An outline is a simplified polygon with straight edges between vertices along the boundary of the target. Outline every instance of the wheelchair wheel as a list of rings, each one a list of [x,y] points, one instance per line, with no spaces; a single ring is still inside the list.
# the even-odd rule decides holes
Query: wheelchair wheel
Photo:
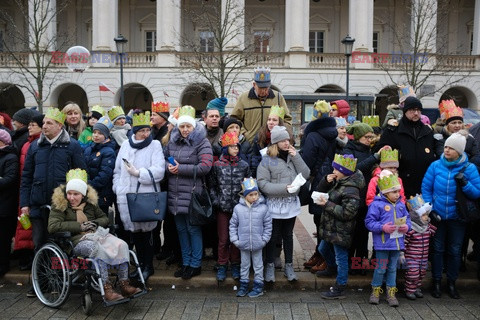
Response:
[[[84,293],[82,296],[82,307],[84,314],[88,316],[92,314],[91,313],[93,309],[93,305],[91,295],[90,293]]]
[[[35,292],[40,301],[46,306],[56,308],[61,306],[67,300],[71,287],[71,280],[68,262],[68,258],[64,252],[54,243],[47,243],[36,253],[32,265],[32,281]]]

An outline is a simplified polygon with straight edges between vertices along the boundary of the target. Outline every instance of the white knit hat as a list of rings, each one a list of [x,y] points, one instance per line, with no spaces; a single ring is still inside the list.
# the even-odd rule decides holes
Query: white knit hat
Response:
[[[188,123],[192,125],[194,129],[196,127],[196,123],[195,119],[190,116],[186,115],[183,115],[178,118],[177,123],[176,125],[179,126],[184,123]]]
[[[83,180],[79,179],[73,179],[69,181],[66,186],[66,192],[74,190],[73,191],[81,192],[80,193],[84,196],[86,196],[87,190],[87,185]]]
[[[466,136],[467,132],[463,130],[460,130],[459,132],[451,134],[449,138],[446,139],[444,146],[447,146],[453,149],[458,152],[461,156],[464,152],[466,144]]]

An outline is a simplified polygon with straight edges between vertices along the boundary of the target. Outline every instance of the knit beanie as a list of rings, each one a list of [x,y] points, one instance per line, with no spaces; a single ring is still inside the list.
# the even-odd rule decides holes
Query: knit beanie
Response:
[[[461,131],[451,134],[449,138],[446,139],[444,146],[447,146],[455,150],[461,156],[464,152],[466,144],[466,134],[469,134],[464,130],[459,130]]]
[[[12,143],[11,137],[9,133],[5,130],[4,129],[0,129],[0,141],[1,141],[7,145],[11,145]]]
[[[91,111],[91,113],[90,117],[93,118],[97,119],[98,121],[102,116],[102,114],[96,111]]]
[[[374,132],[372,128],[372,127],[367,124],[363,123],[355,123],[347,127],[347,133],[354,136],[354,140],[358,141],[358,140],[366,134],[370,132],[372,133]]]
[[[272,130],[271,131],[271,144],[274,144],[281,141],[290,139],[290,136],[285,126],[274,126]]]
[[[411,96],[410,96],[405,99],[403,109],[403,113],[404,113],[410,109],[415,108],[419,108],[417,109],[423,110],[423,106],[419,99],[415,97]]]
[[[73,191],[81,192],[80,193],[84,196],[86,196],[87,190],[87,185],[83,180],[79,179],[73,179],[69,181],[66,186],[66,192],[74,190]]]
[[[208,102],[206,109],[207,110],[218,110],[221,117],[224,116],[225,112],[225,108],[228,102],[228,99],[225,97],[219,97],[221,98],[216,98]]]
[[[31,119],[34,114],[33,110],[26,108],[24,108],[19,110],[13,115],[12,120],[16,121],[23,124],[27,126],[31,120]]]
[[[44,125],[43,124],[44,115],[39,113],[39,114],[32,117],[31,122],[35,122],[40,128]]]
[[[98,122],[93,126],[92,130],[94,131],[97,130],[106,138],[108,138],[110,135],[110,130],[102,123]]]
[[[227,132],[229,126],[233,124],[237,124],[241,129],[242,127],[242,123],[238,119],[231,117],[229,118],[224,120],[223,127],[223,131],[226,132]]]

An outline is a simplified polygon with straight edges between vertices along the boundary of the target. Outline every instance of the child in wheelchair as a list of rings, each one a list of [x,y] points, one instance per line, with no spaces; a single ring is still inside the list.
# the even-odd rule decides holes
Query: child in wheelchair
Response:
[[[98,205],[98,195],[94,188],[87,184],[87,172],[78,168],[67,172],[67,184],[57,187],[54,191],[52,198],[52,207],[48,222],[48,232],[51,234],[59,232],[70,232],[73,245],[73,252],[74,256],[88,257],[96,260],[100,268],[100,275],[102,280],[104,292],[104,300],[108,302],[119,301],[142,292],[142,289],[135,287],[130,284],[128,276],[129,250],[127,243],[120,239],[108,233],[103,227],[107,226],[109,222],[108,218]],[[116,268],[119,280],[120,294],[115,290],[110,282],[108,270],[109,265]]]

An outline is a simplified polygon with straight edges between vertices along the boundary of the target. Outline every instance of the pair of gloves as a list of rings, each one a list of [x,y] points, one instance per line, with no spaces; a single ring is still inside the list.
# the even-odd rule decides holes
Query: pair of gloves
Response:
[[[388,222],[382,226],[382,231],[389,234],[393,233],[396,230],[397,226],[392,223],[393,222]],[[404,234],[408,232],[408,225],[404,224],[398,227],[398,233],[399,232],[403,234]]]
[[[132,165],[134,164],[128,164],[130,165],[125,164],[126,169],[129,174],[135,176],[135,177],[139,177],[139,173],[140,174],[139,170],[135,168],[136,167]]]
[[[97,224],[95,222],[91,221],[87,221],[80,224],[80,228],[82,232],[95,232],[97,228]]]

